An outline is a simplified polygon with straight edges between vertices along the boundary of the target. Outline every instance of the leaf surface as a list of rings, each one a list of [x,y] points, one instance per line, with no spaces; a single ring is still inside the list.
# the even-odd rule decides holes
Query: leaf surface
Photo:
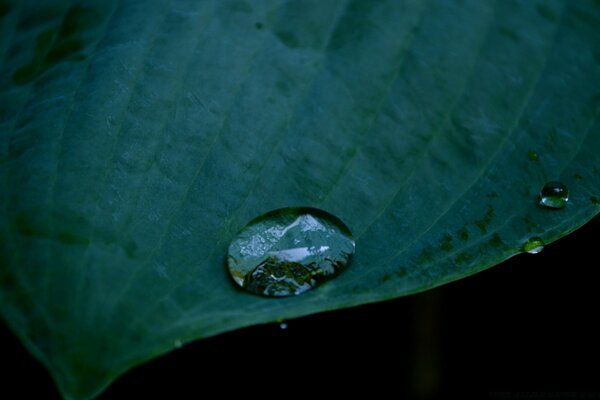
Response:
[[[600,211],[600,7],[597,1],[402,1],[390,0],[232,1],[5,1],[0,1],[0,310],[5,321],[50,370],[65,398],[91,398],[127,369],[186,342],[240,327],[408,295],[472,274],[517,254],[532,235],[550,242],[576,229]],[[357,248],[351,267],[338,277],[301,296],[282,299],[263,298],[240,291],[230,281],[224,263],[228,243],[246,222],[272,209],[292,206],[320,207],[342,219],[354,233]],[[540,188],[551,179],[567,184],[571,197],[565,210],[547,210],[536,205]]]

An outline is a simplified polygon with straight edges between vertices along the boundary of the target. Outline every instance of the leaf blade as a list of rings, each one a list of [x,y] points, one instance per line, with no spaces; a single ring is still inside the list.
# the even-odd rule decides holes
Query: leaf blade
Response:
[[[2,16],[2,32],[16,32],[2,64],[2,172],[6,189],[1,200],[6,209],[2,222],[2,315],[30,349],[51,370],[65,397],[88,398],[130,367],[173,348],[175,344],[245,326],[406,295],[472,274],[520,252],[520,246],[531,234],[552,242],[598,214],[599,183],[598,96],[598,9],[590,3],[549,2],[542,6],[518,3],[380,2],[342,1],[302,3],[284,1],[242,2],[158,2],[149,9],[143,3],[87,2],[75,6],[59,1]],[[300,205],[321,207],[342,218],[357,235],[357,252],[350,270],[312,293],[275,302],[237,291],[230,282],[222,262],[229,239],[251,218],[275,208]],[[550,179],[560,179],[571,188],[572,198],[566,210],[552,212],[536,206],[537,190]],[[30,64],[30,78],[7,79]],[[541,155],[535,162],[526,156],[532,150]]]

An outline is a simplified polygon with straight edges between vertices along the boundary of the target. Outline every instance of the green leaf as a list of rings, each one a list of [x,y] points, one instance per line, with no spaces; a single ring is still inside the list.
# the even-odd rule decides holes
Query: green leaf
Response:
[[[65,398],[91,398],[129,368],[186,342],[240,327],[397,297],[421,291],[478,272],[520,252],[525,241],[535,235],[549,243],[582,225],[600,211],[600,4],[596,1],[402,1],[392,0],[120,1],[1,1],[0,6],[0,262],[0,305],[3,318],[36,357],[48,367]],[[293,206],[319,207],[341,218],[355,234],[357,251],[349,270],[314,290],[293,298],[269,299],[238,291],[227,275],[224,259],[229,241],[246,222],[271,209]],[[538,207],[536,194],[548,180],[558,180],[570,187],[570,202],[562,211]]]

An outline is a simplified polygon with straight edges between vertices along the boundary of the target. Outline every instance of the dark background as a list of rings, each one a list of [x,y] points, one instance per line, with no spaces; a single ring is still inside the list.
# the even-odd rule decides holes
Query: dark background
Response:
[[[100,398],[104,400],[127,398],[218,398],[239,395],[269,397],[348,395],[368,398],[429,399],[459,395],[463,398],[513,399],[518,398],[600,398],[600,329],[598,322],[600,300],[598,251],[600,232],[600,219],[596,218],[578,231],[548,246],[538,255],[522,254],[481,273],[424,293],[394,300],[287,321],[287,330],[276,324],[251,327],[193,343],[133,370],[117,381]],[[46,370],[30,356],[11,332],[0,322],[0,355],[2,394],[15,392],[14,398],[59,398],[58,394]]]

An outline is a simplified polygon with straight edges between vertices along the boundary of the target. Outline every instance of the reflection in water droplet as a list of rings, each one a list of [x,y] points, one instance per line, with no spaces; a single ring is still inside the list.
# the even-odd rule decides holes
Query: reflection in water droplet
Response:
[[[543,250],[544,246],[544,244],[543,240],[539,237],[531,237],[523,246],[523,251],[524,251],[531,254],[535,254],[539,253]]]
[[[565,207],[567,203],[569,198],[569,194],[568,190],[566,186],[560,182],[553,181],[545,184],[541,191],[539,195],[539,204],[544,207],[556,209],[560,209]]]
[[[253,293],[275,297],[297,295],[314,287],[324,280],[336,275],[347,266],[354,251],[354,243],[349,230],[341,220],[326,212],[312,208],[284,208],[269,212],[253,220],[240,231],[229,247],[227,263],[231,276],[238,285]]]

